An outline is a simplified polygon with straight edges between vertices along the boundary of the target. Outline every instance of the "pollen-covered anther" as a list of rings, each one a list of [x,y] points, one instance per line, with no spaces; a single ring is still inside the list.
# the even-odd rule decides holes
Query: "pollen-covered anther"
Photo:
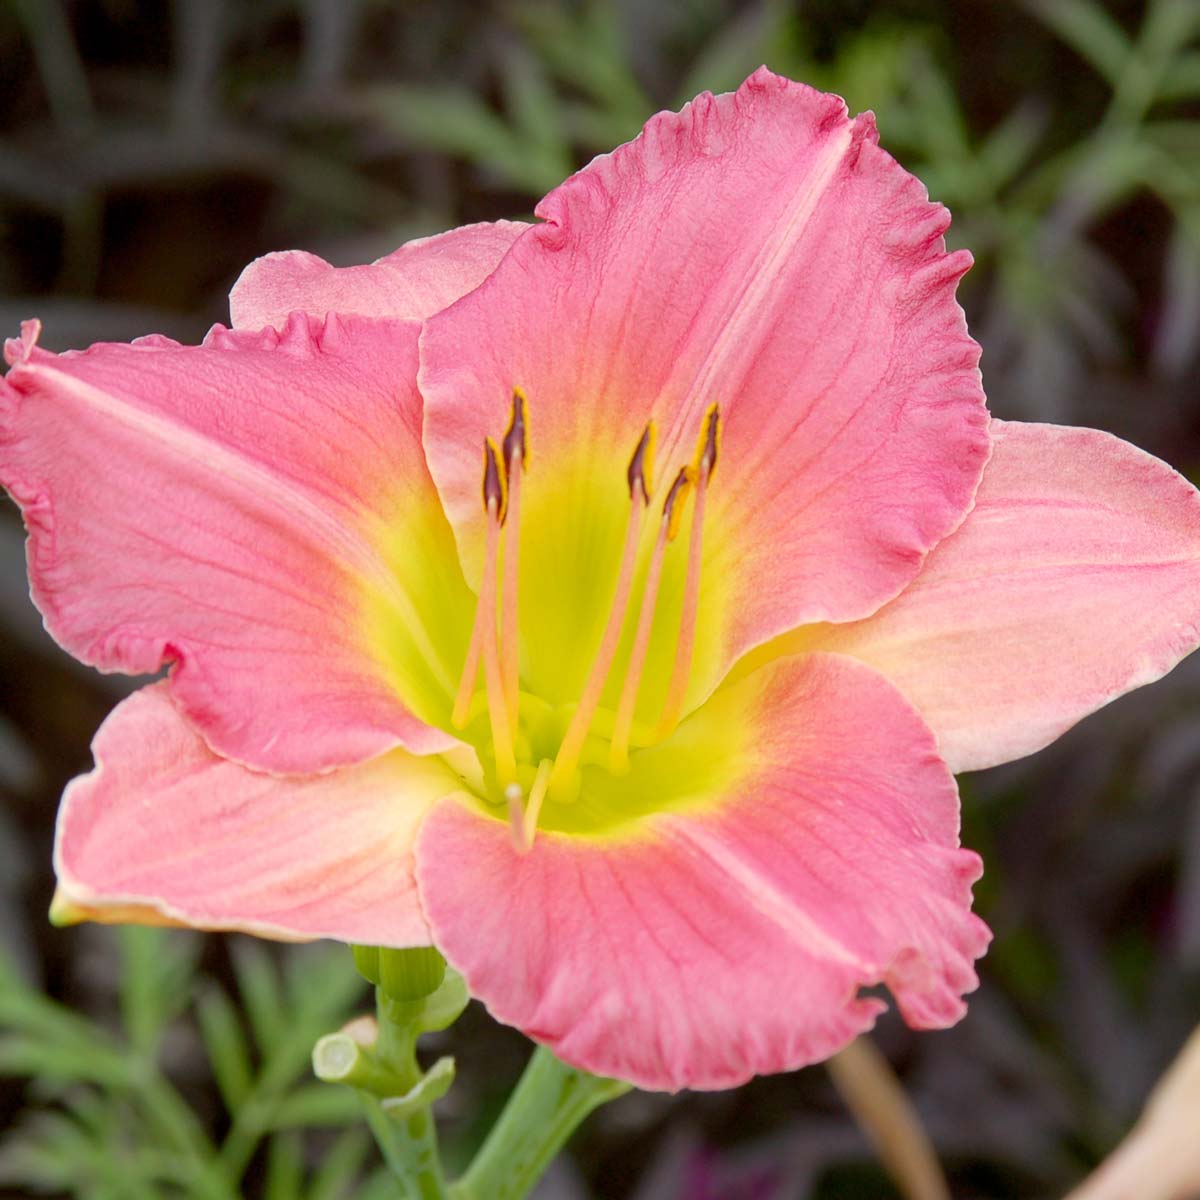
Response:
[[[673,541],[678,533],[685,509],[685,504],[688,493],[694,485],[696,477],[695,469],[686,465],[680,469],[672,483],[663,505],[663,516],[665,527],[665,536],[668,541]]]
[[[698,439],[694,463],[694,470],[697,477],[703,474],[710,478],[714,472],[720,449],[721,427],[719,404],[713,403],[706,411],[704,421]]]

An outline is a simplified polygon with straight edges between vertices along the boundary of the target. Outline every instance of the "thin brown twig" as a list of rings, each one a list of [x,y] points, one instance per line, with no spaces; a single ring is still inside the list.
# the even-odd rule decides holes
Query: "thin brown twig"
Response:
[[[825,1063],[834,1084],[861,1128],[875,1147],[883,1164],[907,1200],[949,1200],[950,1192],[936,1154],[915,1110],[888,1062],[871,1040],[864,1036],[857,1039]]]

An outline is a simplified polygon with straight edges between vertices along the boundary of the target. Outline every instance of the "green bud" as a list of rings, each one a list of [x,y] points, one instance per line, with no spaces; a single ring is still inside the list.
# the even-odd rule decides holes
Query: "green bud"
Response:
[[[354,945],[352,948],[356,969],[369,982],[377,986],[380,982],[380,951],[377,947]]]
[[[388,998],[400,1001],[420,1000],[436,991],[445,976],[446,964],[441,954],[432,946],[399,950],[382,948],[378,952],[378,984]]]
[[[443,1030],[453,1023],[464,1011],[470,999],[469,992],[461,975],[452,968],[447,966],[444,979],[436,991],[425,999],[419,1021],[420,1030],[427,1032]]]

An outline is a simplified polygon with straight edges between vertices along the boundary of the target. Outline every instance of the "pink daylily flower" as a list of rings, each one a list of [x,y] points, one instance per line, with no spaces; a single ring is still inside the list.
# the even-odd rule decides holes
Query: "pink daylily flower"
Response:
[[[231,294],[232,324],[191,348],[157,337],[57,356],[38,349],[34,323],[7,349],[11,369],[0,387],[0,476],[26,513],[32,592],[55,639],[101,671],[172,672],[119,705],[96,736],[96,768],[64,796],[55,852],[61,918],[156,921],[392,946],[437,945],[491,1011],[582,1068],[659,1089],[723,1087],[825,1058],[872,1024],[883,1003],[861,989],[883,982],[912,1026],[935,1029],[959,1020],[989,933],[969,907],[980,860],[960,846],[954,773],[1028,754],[1116,695],[1157,678],[1200,642],[1200,495],[1168,466],[1102,432],[988,421],[973,344],[953,295],[970,256],[944,252],[945,211],[877,145],[872,117],[762,70],[733,95],[703,96],[575,175],[538,205],[539,225],[478,225],[414,243],[373,265],[337,270],[306,253],[271,255],[249,266]]]

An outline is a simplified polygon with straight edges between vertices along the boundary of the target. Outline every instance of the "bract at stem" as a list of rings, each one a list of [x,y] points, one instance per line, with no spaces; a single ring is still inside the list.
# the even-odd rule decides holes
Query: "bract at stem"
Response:
[[[546,1048],[538,1046],[512,1096],[466,1174],[454,1184],[446,1184],[439,1156],[432,1104],[446,1092],[454,1078],[454,1060],[444,1057],[423,1073],[416,1059],[416,1041],[423,1031],[444,1028],[463,1010],[467,997],[461,980],[434,949],[392,950],[355,946],[355,962],[364,974],[377,976],[377,1020],[363,1017],[319,1041],[312,1058],[317,1077],[357,1087],[368,1124],[406,1200],[522,1200],[579,1124],[594,1108],[631,1090],[627,1083],[596,1077],[563,1064]]]
[[[534,1052],[519,1083],[467,1172],[451,1189],[452,1200],[523,1200],[579,1124],[597,1107],[628,1092],[631,1084],[593,1076],[562,1063],[546,1047],[538,1046]]]

